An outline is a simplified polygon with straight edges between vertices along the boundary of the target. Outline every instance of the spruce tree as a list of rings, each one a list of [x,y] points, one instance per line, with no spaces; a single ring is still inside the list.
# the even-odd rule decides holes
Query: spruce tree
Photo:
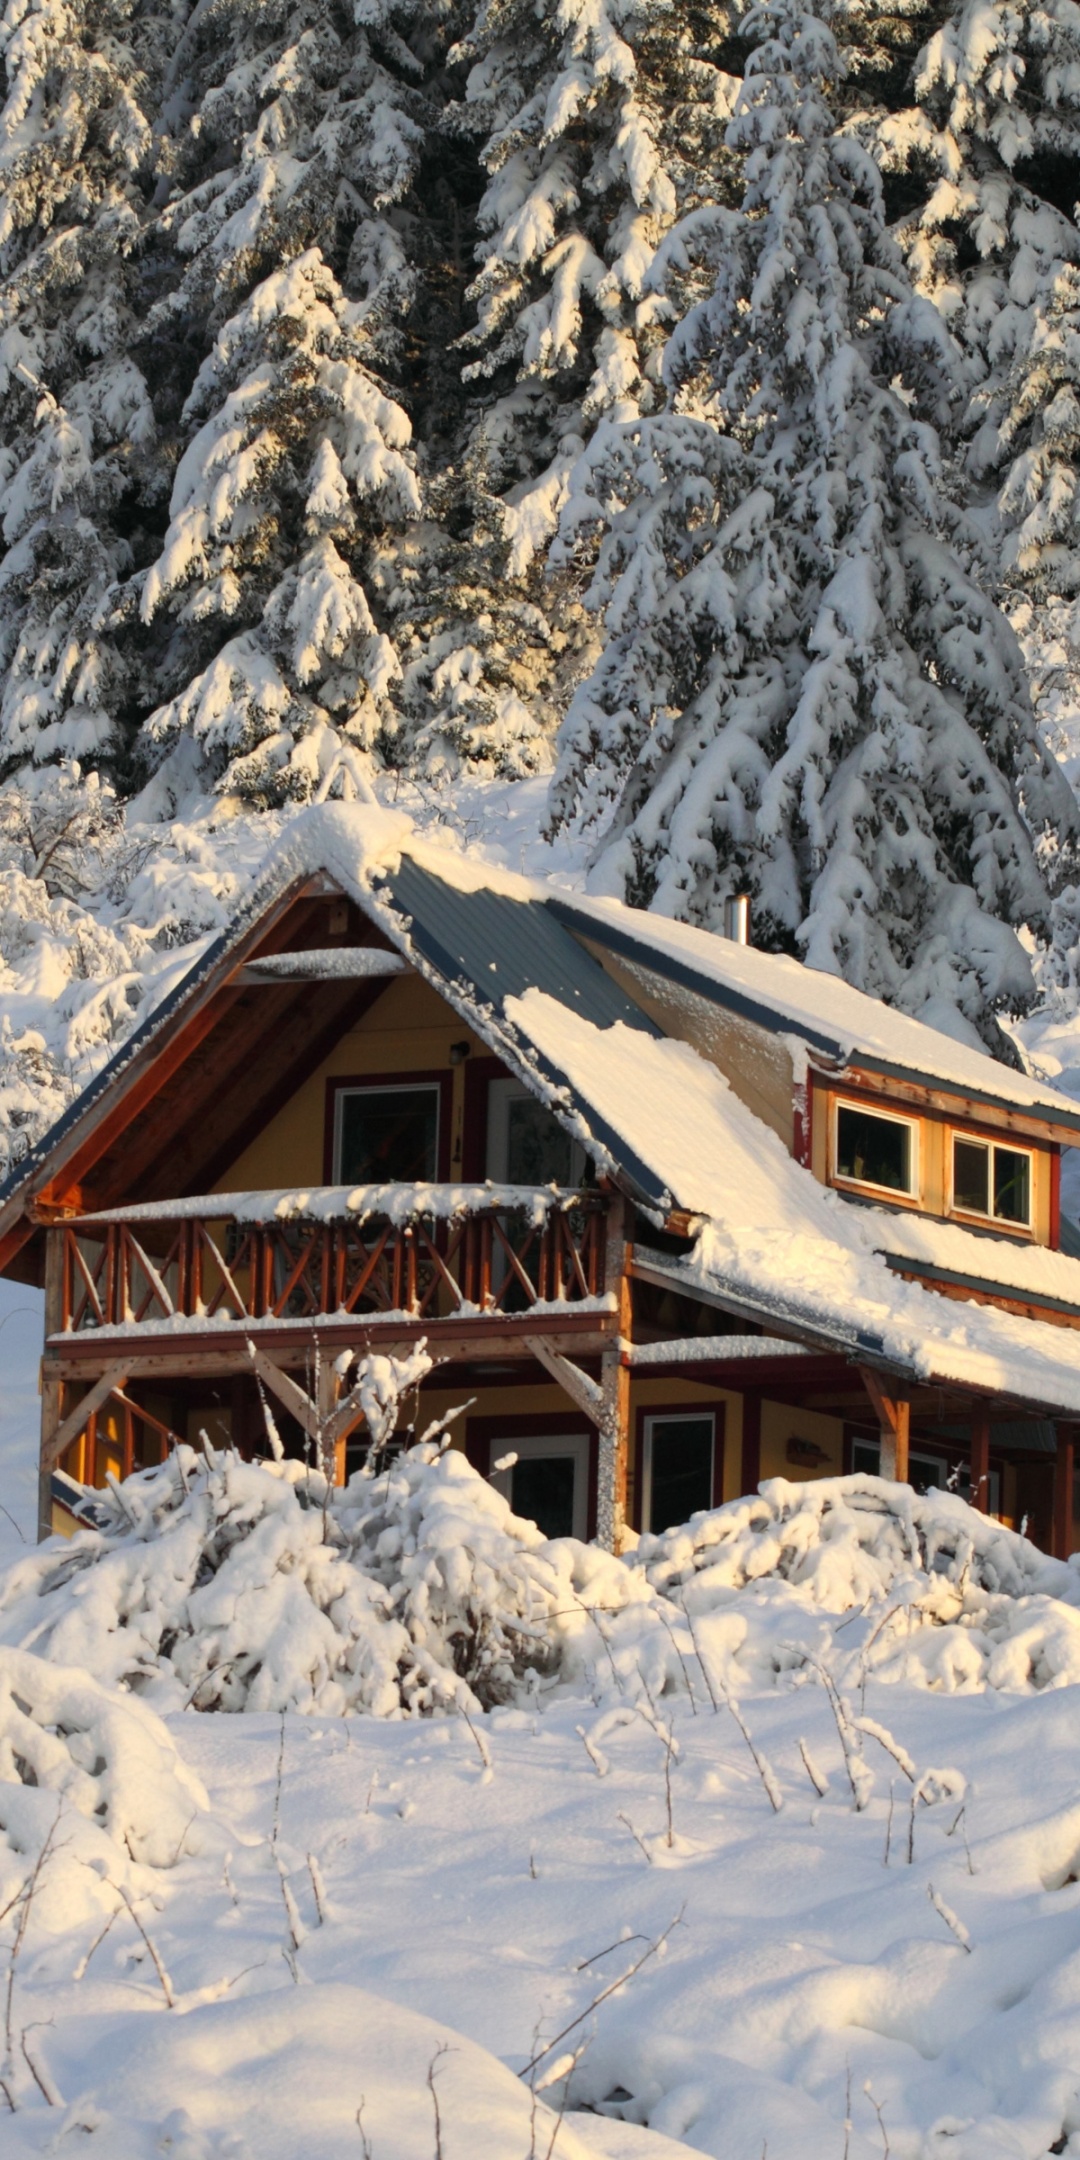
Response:
[[[939,440],[925,417],[944,396],[952,361],[938,316],[914,295],[886,226],[876,164],[829,108],[843,69],[829,28],[785,0],[754,8],[742,29],[752,48],[727,143],[746,163],[741,209],[697,214],[669,236],[667,250],[709,249],[716,283],[675,330],[665,353],[666,411],[602,426],[575,476],[559,542],[564,562],[597,550],[590,599],[604,613],[605,649],[567,714],[553,796],[553,818],[601,821],[592,882],[641,904],[719,929],[727,896],[750,892],[760,941],[933,1018],[966,1017],[994,1040],[993,1010],[1031,994],[1030,965],[1015,930],[1044,922],[1047,898],[1029,831],[1061,841],[1076,825],[1070,792],[1036,738],[1019,649],[1007,623],[972,578],[966,533],[943,488]]]
[[[137,254],[152,209],[152,119],[174,30],[170,8],[118,0],[10,0],[0,20],[0,772],[73,757],[109,767],[121,753],[128,672],[113,635],[109,597],[132,568],[139,524],[136,502],[162,487],[156,424],[148,385],[133,352],[138,334]]]

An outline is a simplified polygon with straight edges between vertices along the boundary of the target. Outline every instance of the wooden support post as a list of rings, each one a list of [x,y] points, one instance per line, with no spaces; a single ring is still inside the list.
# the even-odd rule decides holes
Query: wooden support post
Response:
[[[624,1355],[631,1336],[630,1248],[627,1238],[627,1204],[622,1195],[613,1190],[609,1193],[605,1246],[605,1294],[614,1294],[617,1302],[617,1338],[602,1351],[597,1506],[597,1542],[613,1553],[621,1552],[625,1528],[629,1461],[630,1371]]]
[[[970,1505],[981,1512],[989,1512],[989,1462],[990,1428],[989,1410],[986,1403],[977,1402],[973,1405],[970,1422]]]
[[[1054,1463],[1052,1544],[1054,1556],[1067,1560],[1073,1545],[1073,1501],[1075,1458],[1075,1427],[1060,1422],[1057,1426],[1057,1445]]]
[[[336,1369],[334,1358],[320,1346],[318,1352],[317,1379],[317,1405],[320,1458],[319,1467],[335,1485],[343,1486],[345,1481],[346,1433],[339,1436],[332,1429],[341,1391],[341,1377]]]
[[[910,1402],[903,1394],[888,1390],[885,1378],[871,1367],[859,1366],[859,1371],[878,1418],[881,1445],[880,1472],[882,1478],[903,1483],[908,1482],[909,1468]]]
[[[745,1390],[742,1397],[742,1427],[740,1493],[747,1496],[756,1493],[760,1479],[761,1431],[761,1396],[759,1390]]]
[[[51,1481],[53,1468],[62,1449],[56,1447],[56,1438],[63,1421],[64,1383],[50,1376],[43,1358],[41,1374],[41,1419],[38,1488],[37,1533],[39,1541],[51,1535],[52,1525]],[[58,1224],[46,1232],[44,1327],[46,1339],[63,1328],[64,1228]]]

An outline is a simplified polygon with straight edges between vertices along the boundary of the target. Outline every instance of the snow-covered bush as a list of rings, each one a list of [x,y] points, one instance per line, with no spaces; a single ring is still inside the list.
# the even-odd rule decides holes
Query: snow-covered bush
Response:
[[[581,1665],[574,1646],[586,1638],[594,1656],[602,1648],[588,1609],[650,1595],[620,1564],[570,1539],[548,1543],[458,1454],[425,1442],[381,1470],[362,1469],[342,1492],[329,1491],[321,1474],[296,1463],[250,1464],[231,1453],[201,1458],[185,1447],[160,1468],[137,1474],[103,1503],[110,1517],[105,1529],[81,1531],[62,1552],[52,1544],[15,1565],[0,1590],[0,1635],[149,1694],[163,1705],[232,1710],[366,1711],[382,1716],[481,1708],[535,1691],[541,1677]]]

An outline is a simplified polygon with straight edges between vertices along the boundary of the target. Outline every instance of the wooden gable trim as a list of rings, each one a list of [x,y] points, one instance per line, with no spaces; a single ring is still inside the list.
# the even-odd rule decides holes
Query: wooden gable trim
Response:
[[[810,1078],[814,1087],[832,1094],[854,1092],[953,1124],[969,1124],[980,1129],[1013,1134],[1051,1146],[1080,1145],[1080,1113],[1071,1127],[1067,1121],[1041,1116],[1040,1112],[993,1102],[946,1086],[876,1072],[853,1061],[842,1069],[811,1067]]]
[[[203,981],[132,1056],[126,1068],[85,1111],[65,1140],[56,1144],[61,1161],[50,1171],[44,1165],[39,1184],[31,1180],[28,1193],[13,1197],[13,1203],[33,1214],[35,1200],[46,1211],[63,1207],[67,1196],[173,1074],[183,1065],[241,993],[229,980],[261,947],[270,946],[300,901],[322,897],[327,880],[306,876],[287,887],[220,960]]]

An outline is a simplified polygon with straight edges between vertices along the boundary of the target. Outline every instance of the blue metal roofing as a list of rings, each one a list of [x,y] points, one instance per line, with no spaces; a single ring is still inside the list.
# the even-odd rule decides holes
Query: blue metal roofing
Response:
[[[390,912],[415,953],[443,986],[451,1002],[460,1002],[462,990],[476,1015],[479,1030],[510,1059],[536,1072],[554,1090],[565,1090],[572,1107],[645,1205],[666,1214],[672,1199],[652,1170],[609,1122],[600,1104],[585,1101],[566,1075],[525,1036],[519,1018],[508,1020],[505,1001],[537,988],[601,1029],[619,1023],[659,1040],[662,1031],[634,1004],[543,901],[516,898],[490,886],[466,890],[404,853],[395,867],[384,871],[372,887],[384,925]]]

